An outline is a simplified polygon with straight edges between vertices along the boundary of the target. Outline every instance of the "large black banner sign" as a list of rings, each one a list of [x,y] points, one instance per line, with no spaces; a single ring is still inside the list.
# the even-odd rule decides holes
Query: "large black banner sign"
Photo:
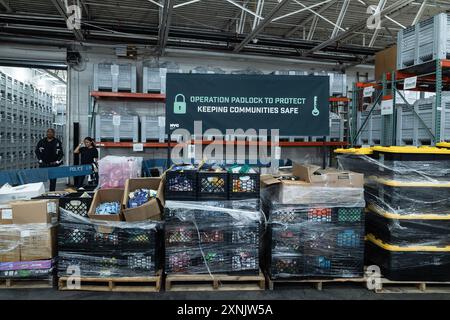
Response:
[[[218,129],[225,134],[227,129],[279,129],[282,136],[324,136],[329,135],[329,78],[325,76],[288,76],[266,75],[225,75],[203,74],[167,74],[166,119],[166,132],[172,132],[179,128],[187,129],[194,135],[194,121],[202,121],[202,131],[213,128]]]

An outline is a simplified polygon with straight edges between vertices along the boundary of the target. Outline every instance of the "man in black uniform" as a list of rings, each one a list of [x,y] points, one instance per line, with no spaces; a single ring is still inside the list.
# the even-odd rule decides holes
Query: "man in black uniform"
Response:
[[[42,168],[53,167],[57,167],[62,164],[63,152],[62,142],[55,137],[55,130],[50,127],[47,131],[47,137],[39,141],[35,149],[35,153],[39,162],[39,167]],[[56,188],[56,179],[50,179],[50,183],[49,190],[54,192]]]

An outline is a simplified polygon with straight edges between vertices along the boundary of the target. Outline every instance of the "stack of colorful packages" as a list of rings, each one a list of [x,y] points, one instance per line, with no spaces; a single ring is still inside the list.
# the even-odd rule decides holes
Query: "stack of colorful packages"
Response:
[[[111,156],[107,156],[99,160],[99,187],[103,189],[114,188],[124,188],[126,180],[132,178],[136,178],[141,176],[142,166],[143,161],[142,157],[129,157]]]
[[[141,206],[146,203],[151,199],[157,197],[157,192],[156,190],[146,189],[138,189],[134,191],[129,193],[129,197],[127,205],[128,208],[136,208]]]
[[[431,147],[382,147],[336,150],[340,166],[345,169],[366,173],[365,192],[367,204],[366,226],[367,232],[366,252],[367,264],[380,266],[382,276],[391,280],[424,281],[450,281],[450,150]]]
[[[321,170],[315,166],[305,166],[294,164],[292,172],[286,175],[276,176],[270,175],[262,176],[262,204],[269,221],[269,233],[266,250],[267,254],[266,260],[271,279],[288,278],[313,278],[362,277],[364,269],[364,210],[365,204],[363,192],[363,176],[357,173],[336,171],[331,169]]]
[[[137,277],[154,276],[160,268],[162,246],[159,240],[162,230],[161,223],[152,221],[130,222],[95,220],[82,217],[65,210],[61,209],[60,218],[60,224],[58,230],[59,259],[58,264],[58,277],[70,276],[75,267],[79,267],[82,277]]]
[[[264,228],[258,199],[242,201],[209,201],[205,202],[167,201],[165,209],[165,219],[166,223],[165,230],[165,269],[167,274],[176,274],[180,273],[187,274],[259,274],[260,246],[261,233]]]

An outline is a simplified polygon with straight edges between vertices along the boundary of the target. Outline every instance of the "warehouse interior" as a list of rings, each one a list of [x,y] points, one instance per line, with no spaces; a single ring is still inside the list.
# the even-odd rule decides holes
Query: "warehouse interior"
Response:
[[[0,299],[99,300],[104,299],[183,300],[401,300],[450,298],[450,201],[450,96],[450,2],[442,0],[48,0],[38,1],[0,0],[0,217],[0,289]],[[289,109],[297,115],[203,115],[184,91],[197,95],[253,95],[304,97],[308,108],[314,104],[312,116],[297,105]],[[260,137],[246,134],[242,143],[237,135],[209,134],[184,137],[173,127],[175,119],[190,129],[194,119],[204,121],[205,128],[250,129],[280,129],[280,135]],[[222,146],[245,147],[242,157],[220,162],[204,155],[218,143]],[[259,156],[250,164],[254,145],[268,148],[269,165]],[[183,164],[176,163],[174,150],[181,145]],[[80,271],[81,288],[68,283]],[[139,234],[148,244],[131,244]],[[23,237],[24,233],[40,233],[40,237]],[[185,107],[198,110],[185,116]],[[218,218],[220,214],[228,215],[226,223]],[[213,183],[206,192],[202,183]],[[44,154],[56,148],[56,156]],[[238,238],[247,231],[246,241]]]

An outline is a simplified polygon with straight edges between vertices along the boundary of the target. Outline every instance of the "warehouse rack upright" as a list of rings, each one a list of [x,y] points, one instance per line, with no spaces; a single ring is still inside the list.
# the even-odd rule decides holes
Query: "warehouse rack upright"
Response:
[[[349,144],[353,146],[358,145],[387,145],[404,144],[407,140],[411,143],[435,145],[440,142],[450,139],[450,133],[446,119],[450,116],[450,105],[443,93],[450,90],[450,60],[435,60],[412,66],[400,70],[384,73],[382,81],[365,83],[358,82],[354,84],[352,96],[350,125],[351,129]],[[417,77],[417,86],[412,91],[435,94],[431,106],[418,108],[412,105],[403,94],[405,79]],[[377,104],[387,100],[393,100],[393,114],[383,115],[377,108]],[[373,87],[373,93],[371,97],[364,98],[364,89]],[[379,138],[375,141],[370,139],[361,139],[362,135],[373,136],[377,134]],[[360,115],[363,111],[364,103],[369,106],[364,117]],[[401,134],[411,134],[409,140]],[[414,127],[410,124],[415,121]]]

